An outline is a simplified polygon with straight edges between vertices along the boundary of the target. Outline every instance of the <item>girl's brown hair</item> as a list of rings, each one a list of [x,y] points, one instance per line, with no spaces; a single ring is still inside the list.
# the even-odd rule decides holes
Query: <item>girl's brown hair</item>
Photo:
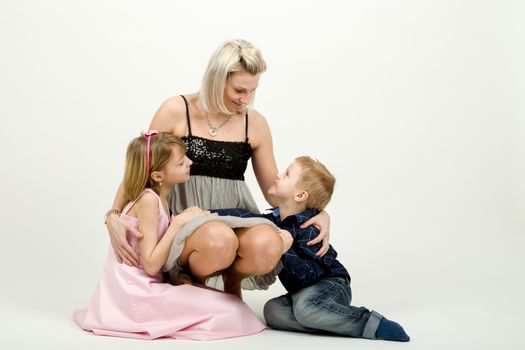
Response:
[[[151,173],[162,170],[172,155],[173,146],[177,146],[182,156],[185,154],[185,145],[181,139],[170,132],[161,132],[151,136],[150,145],[150,170],[147,169],[146,152],[148,138],[142,135],[132,140],[129,144],[127,149],[125,170],[123,182],[124,196],[126,202],[134,201],[145,188],[152,188],[158,195],[159,185],[151,177]]]

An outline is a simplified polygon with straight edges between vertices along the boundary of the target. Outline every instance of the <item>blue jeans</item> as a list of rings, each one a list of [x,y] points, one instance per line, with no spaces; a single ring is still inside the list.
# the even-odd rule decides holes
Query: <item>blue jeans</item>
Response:
[[[359,337],[371,339],[376,339],[375,334],[382,317],[378,312],[371,311],[364,307],[350,306],[352,296],[349,282],[343,278],[333,277],[335,278],[325,278],[313,285],[294,293],[289,293],[270,300],[264,305],[264,315],[267,325],[272,328],[281,330],[312,333],[329,333],[353,337]]]

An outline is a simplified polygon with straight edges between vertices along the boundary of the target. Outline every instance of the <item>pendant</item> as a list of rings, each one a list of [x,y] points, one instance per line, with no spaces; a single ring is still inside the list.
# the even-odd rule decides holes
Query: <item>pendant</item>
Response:
[[[216,129],[214,128],[212,128],[207,132],[211,135],[209,136],[215,137],[217,134],[218,133]]]

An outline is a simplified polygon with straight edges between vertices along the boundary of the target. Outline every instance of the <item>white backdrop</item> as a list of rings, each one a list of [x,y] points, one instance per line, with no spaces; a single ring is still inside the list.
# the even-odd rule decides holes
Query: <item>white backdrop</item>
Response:
[[[2,274],[0,326],[2,348],[71,348],[100,346],[105,349],[143,347],[144,342],[94,337],[80,331],[70,318],[72,310],[87,304],[107,252],[108,238],[102,222],[122,175],[125,149],[129,140],[144,130],[161,102],[172,95],[197,91],[209,56],[223,40],[245,38],[260,48],[270,68],[261,79],[255,106],[267,118],[272,130],[278,167],[284,168],[296,155],[308,154],[324,162],[337,178],[336,192],[328,210],[332,218],[331,242],[351,274],[355,304],[368,306],[403,324],[413,340],[406,345],[268,331],[253,337],[214,343],[217,348],[267,347],[276,342],[293,343],[304,348],[335,347],[435,349],[450,348],[524,348],[525,342],[516,335],[524,323],[525,247],[525,5],[519,1],[290,1],[286,2],[210,1],[131,1],[1,0],[0,5],[0,62],[1,170]],[[266,292],[245,293],[245,299],[260,316],[264,301],[284,291],[278,284]],[[155,348],[205,346],[205,343],[162,341],[146,345]],[[267,207],[250,170],[247,180],[261,208]]]

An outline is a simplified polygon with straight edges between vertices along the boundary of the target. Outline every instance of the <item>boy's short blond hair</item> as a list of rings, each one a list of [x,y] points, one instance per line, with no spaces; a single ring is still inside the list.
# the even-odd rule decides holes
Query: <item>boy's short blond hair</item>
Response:
[[[335,178],[322,163],[307,156],[302,156],[295,159],[295,161],[301,168],[301,174],[297,183],[296,186],[306,191],[309,195],[305,207],[323,211],[329,202],[333,193],[335,182]]]

